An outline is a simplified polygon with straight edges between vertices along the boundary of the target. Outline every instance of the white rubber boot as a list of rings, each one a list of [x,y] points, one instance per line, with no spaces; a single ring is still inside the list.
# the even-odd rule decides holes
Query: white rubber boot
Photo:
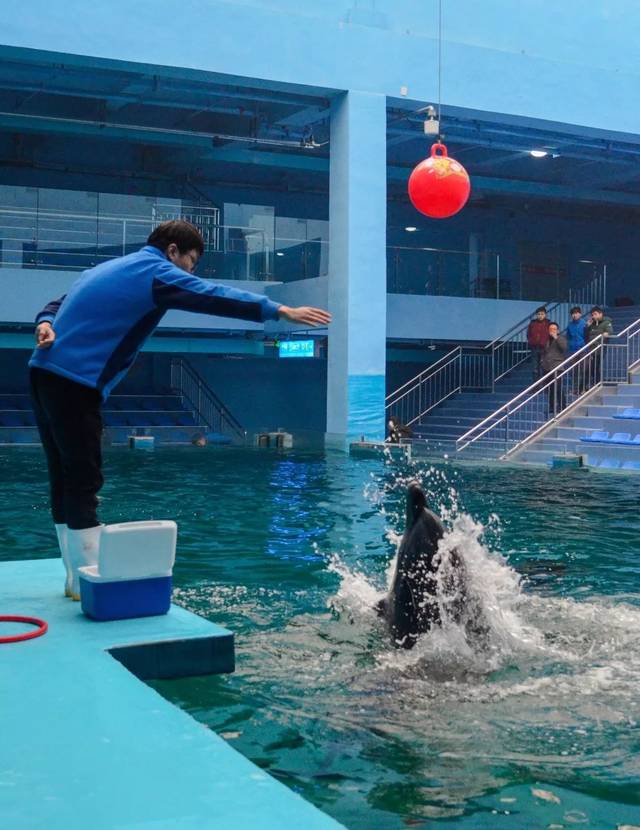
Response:
[[[68,553],[68,544],[67,535],[68,529],[66,524],[55,524],[55,528],[62,559],[66,574],[64,593],[65,597],[71,597],[72,581],[72,569]]]
[[[100,537],[102,524],[95,527],[79,530],[67,529],[67,547],[72,573],[71,598],[76,601],[80,600],[79,568],[86,565],[97,565]]]

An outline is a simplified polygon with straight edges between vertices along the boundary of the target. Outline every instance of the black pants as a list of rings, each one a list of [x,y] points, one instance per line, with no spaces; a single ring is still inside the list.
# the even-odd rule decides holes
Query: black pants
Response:
[[[101,397],[98,391],[47,371],[33,368],[30,375],[32,403],[41,439],[47,460],[50,484],[51,508],[54,522],[66,524],[72,529],[82,529],[97,526],[97,494],[103,484],[101,443],[102,421],[100,411]]]
[[[542,359],[544,347],[540,346],[531,346],[530,348],[533,360],[533,379],[536,380],[542,377],[544,373],[542,366]]]
[[[566,396],[562,377],[552,382],[548,389],[548,404],[549,416],[551,417],[560,413],[566,406]]]

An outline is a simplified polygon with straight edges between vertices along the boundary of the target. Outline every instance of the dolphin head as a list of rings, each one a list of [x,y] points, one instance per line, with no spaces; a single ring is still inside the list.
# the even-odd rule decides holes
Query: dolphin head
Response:
[[[416,482],[412,482],[408,485],[406,508],[406,529],[409,530],[415,523],[426,506],[426,497],[420,485]]]

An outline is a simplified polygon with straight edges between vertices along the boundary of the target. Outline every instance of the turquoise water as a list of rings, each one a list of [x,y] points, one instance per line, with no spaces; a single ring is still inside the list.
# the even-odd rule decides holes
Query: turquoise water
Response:
[[[107,454],[101,516],[105,522],[172,517],[179,523],[176,601],[236,631],[237,672],[230,676],[155,683],[156,688],[273,775],[354,830],[447,826],[517,828],[640,825],[640,556],[639,477],[527,469],[388,464],[381,460],[353,460],[341,454],[188,448],[150,452],[111,451]],[[413,476],[420,479],[452,531],[448,541],[464,551],[474,588],[490,622],[490,647],[475,653],[455,626],[427,635],[412,652],[395,652],[370,608],[383,589],[402,523],[405,484]],[[45,464],[39,450],[0,450],[0,559],[47,557],[54,552],[54,538],[47,511]]]

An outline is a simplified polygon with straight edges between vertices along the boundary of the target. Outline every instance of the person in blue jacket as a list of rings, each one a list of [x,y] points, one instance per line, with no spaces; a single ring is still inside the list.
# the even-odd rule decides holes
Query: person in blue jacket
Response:
[[[204,249],[204,240],[196,227],[179,219],[156,226],[141,251],[101,264],[83,273],[66,295],[50,303],[36,316],[36,347],[29,362],[31,393],[36,420],[47,461],[50,485],[51,509],[66,570],[65,594],[79,600],[79,566],[96,564],[101,526],[97,517],[97,494],[103,484],[101,446],[102,422],[100,408],[118,382],[126,375],[143,344],[170,308],[258,322],[281,319],[313,326],[329,324],[331,317],[326,311],[310,307],[293,308],[274,302],[265,296],[202,280],[192,274]]]
[[[580,350],[586,344],[585,330],[587,326],[586,322],[582,317],[582,309],[578,306],[573,306],[570,311],[571,320],[568,325],[566,331],[568,346],[568,354],[572,354]]]

